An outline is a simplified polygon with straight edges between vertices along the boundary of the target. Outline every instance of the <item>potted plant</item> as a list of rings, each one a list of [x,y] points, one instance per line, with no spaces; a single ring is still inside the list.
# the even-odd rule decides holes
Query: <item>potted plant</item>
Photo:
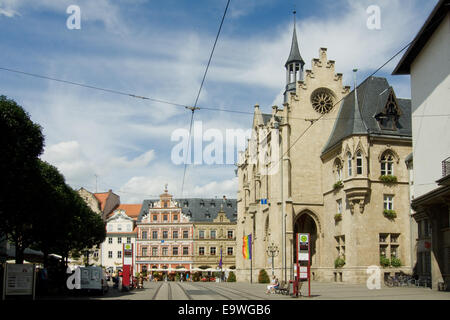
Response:
[[[385,217],[386,217],[391,220],[395,219],[397,216],[395,211],[394,210],[390,210],[386,209],[383,212]]]
[[[230,271],[229,275],[227,279],[227,282],[236,282],[236,277],[233,271]]]
[[[341,181],[337,181],[333,186],[333,188],[335,191],[338,190],[344,186],[343,182]]]
[[[389,259],[382,255],[380,257],[380,265],[383,267],[388,267],[390,266],[390,262]]]
[[[381,181],[388,184],[397,183],[397,177],[392,175],[381,175],[379,178]]]
[[[342,220],[342,215],[341,213],[337,213],[334,217],[335,222],[338,222]]]
[[[336,259],[334,263],[335,267],[336,268],[342,268],[345,264],[345,258],[343,257],[339,257],[337,258]]]
[[[261,269],[258,276],[258,282],[261,283],[270,283],[270,279],[267,273],[264,269]]]

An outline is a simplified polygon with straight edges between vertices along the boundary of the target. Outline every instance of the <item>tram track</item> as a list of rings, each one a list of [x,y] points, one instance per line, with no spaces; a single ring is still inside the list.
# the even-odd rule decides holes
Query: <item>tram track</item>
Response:
[[[170,282],[166,282],[168,286],[168,300],[173,300],[172,289]]]
[[[154,294],[155,295],[153,295],[151,300],[155,300],[155,299],[161,288],[163,284],[164,283],[161,283],[156,290]]]
[[[189,294],[187,292],[184,288],[180,283],[176,283],[177,285],[178,286],[179,286],[182,291],[186,296],[189,300],[193,300],[193,297]]]
[[[227,300],[234,300],[228,296],[225,295],[217,291],[207,287],[208,286],[203,286],[197,283],[195,284],[192,283],[192,286],[195,287],[199,288],[206,289],[209,291],[213,292],[213,293],[223,297]]]
[[[225,292],[228,292],[235,295],[246,298],[244,299],[247,300],[271,300],[267,298],[259,296],[246,292],[242,293],[244,292],[238,290],[225,287],[216,287]],[[248,297],[251,296],[255,298],[253,299]]]

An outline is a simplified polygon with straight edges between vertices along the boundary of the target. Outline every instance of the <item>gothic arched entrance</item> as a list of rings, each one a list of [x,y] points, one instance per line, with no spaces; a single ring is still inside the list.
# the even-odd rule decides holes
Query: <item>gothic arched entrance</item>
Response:
[[[317,244],[318,236],[318,228],[315,220],[312,216],[311,212],[305,211],[298,215],[295,221],[294,226],[294,235],[298,233],[310,233],[310,242],[311,262],[311,266],[314,266],[318,264],[317,256],[317,252],[318,242]],[[293,258],[295,261],[296,254],[295,249],[296,251],[295,244],[293,249],[294,253]],[[294,242],[295,243],[295,239]]]

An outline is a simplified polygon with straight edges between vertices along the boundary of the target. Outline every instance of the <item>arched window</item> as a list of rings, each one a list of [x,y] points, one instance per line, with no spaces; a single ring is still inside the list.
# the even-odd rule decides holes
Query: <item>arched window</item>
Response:
[[[347,166],[348,172],[347,170],[348,177],[351,177],[352,175],[352,157],[349,151],[347,154]]]
[[[394,160],[392,154],[388,153],[384,153],[381,159],[381,175],[394,175],[394,165],[393,167]]]
[[[359,175],[363,174],[363,158],[361,152],[362,151],[358,151],[356,157],[356,165],[357,175]]]

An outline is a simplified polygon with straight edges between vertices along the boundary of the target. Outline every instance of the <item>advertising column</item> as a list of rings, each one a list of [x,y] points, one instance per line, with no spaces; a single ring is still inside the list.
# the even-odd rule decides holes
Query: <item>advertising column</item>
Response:
[[[308,281],[308,296],[311,297],[310,282],[310,233],[297,233],[297,263],[296,274],[297,272],[296,279],[298,285],[302,281]],[[297,289],[296,295],[298,296],[299,293]]]
[[[127,244],[123,244],[123,270],[122,285],[122,289],[128,291],[130,286],[130,278],[132,277],[133,273],[133,244],[129,243],[125,243]]]

